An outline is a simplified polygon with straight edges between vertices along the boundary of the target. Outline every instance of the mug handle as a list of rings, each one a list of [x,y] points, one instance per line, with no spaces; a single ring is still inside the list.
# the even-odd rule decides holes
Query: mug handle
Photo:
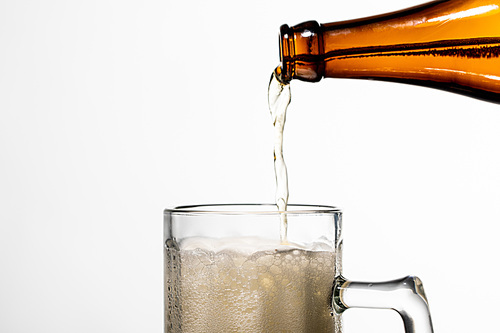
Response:
[[[336,278],[333,290],[333,307],[338,314],[340,314],[349,308],[360,308],[391,309],[397,311],[403,319],[405,329],[405,333],[433,333],[431,318],[427,299],[425,295],[422,283],[418,277],[410,276],[401,279],[377,283],[348,281],[344,277],[340,276]]]

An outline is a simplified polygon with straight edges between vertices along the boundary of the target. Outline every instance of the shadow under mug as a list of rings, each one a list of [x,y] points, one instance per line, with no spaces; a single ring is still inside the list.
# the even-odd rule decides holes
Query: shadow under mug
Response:
[[[406,333],[432,333],[433,329],[427,302],[421,281],[416,277],[411,276],[387,282],[355,282],[346,280],[342,275],[342,213],[336,207],[308,205],[289,205],[287,212],[277,212],[275,205],[254,204],[185,206],[164,210],[164,231],[165,333],[184,332],[281,332],[342,333],[341,314],[348,308],[362,308],[393,309],[401,315]],[[280,235],[282,217],[287,219],[287,242],[281,242]]]

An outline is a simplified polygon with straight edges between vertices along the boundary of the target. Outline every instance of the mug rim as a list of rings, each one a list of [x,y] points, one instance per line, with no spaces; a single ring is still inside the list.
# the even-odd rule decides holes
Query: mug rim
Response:
[[[277,210],[276,204],[248,203],[226,203],[224,204],[207,204],[185,205],[165,209],[163,214],[183,214],[190,215],[194,214],[211,215],[275,215],[279,214],[294,215],[329,214],[341,213],[341,210],[337,207],[325,205],[305,204],[288,204],[286,212]],[[261,209],[264,207],[268,209]]]

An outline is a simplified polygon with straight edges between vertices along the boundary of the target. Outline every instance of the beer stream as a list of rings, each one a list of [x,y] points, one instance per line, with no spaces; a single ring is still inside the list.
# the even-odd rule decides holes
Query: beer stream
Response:
[[[280,216],[281,223],[280,226],[280,238],[282,244],[287,244],[287,217],[286,213],[289,194],[288,185],[288,178],[286,166],[283,156],[283,133],[287,108],[291,100],[291,96],[290,85],[282,83],[278,79],[275,71],[273,71],[268,88],[268,101],[274,127],[274,163],[276,182],[276,193],[275,200]]]

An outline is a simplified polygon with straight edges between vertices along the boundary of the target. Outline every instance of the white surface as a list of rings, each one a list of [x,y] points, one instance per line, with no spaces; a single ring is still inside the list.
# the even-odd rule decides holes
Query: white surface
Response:
[[[267,106],[266,88],[271,71],[278,63],[278,28],[283,23],[293,24],[312,19],[328,22],[376,14],[415,5],[419,1],[244,1],[94,1],[16,1],[0,3],[0,333],[162,332],[162,209],[180,204],[234,202],[273,202],[274,180],[272,159],[273,133]],[[431,306],[436,332],[482,332],[495,326],[500,290],[486,284],[500,274],[496,258],[500,251],[497,228],[500,218],[500,106],[444,92],[389,83],[340,80],[325,80],[317,84],[294,82],[283,147],[290,177],[290,202],[332,204],[344,209],[344,273],[349,279],[384,280],[415,273],[423,280]],[[399,316],[389,311],[352,310],[345,313],[345,333],[402,333]]]

